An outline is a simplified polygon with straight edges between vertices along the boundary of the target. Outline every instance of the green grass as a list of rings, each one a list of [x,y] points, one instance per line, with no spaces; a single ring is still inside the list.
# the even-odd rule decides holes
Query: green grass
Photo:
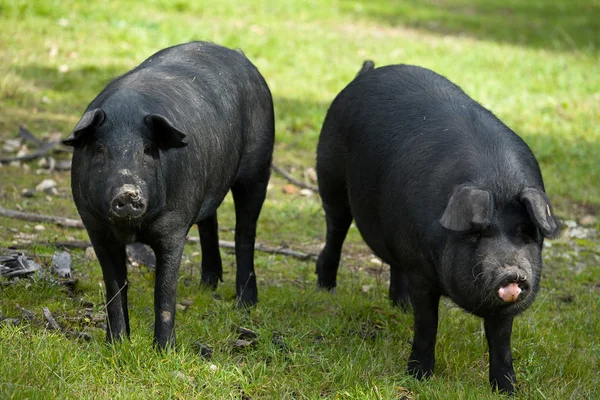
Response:
[[[410,63],[428,67],[448,77],[492,111],[525,139],[539,159],[548,191],[562,218],[600,211],[600,79],[596,73],[600,59],[600,2],[575,0],[543,1],[310,1],[194,2],[161,0],[108,2],[7,0],[0,4],[0,139],[15,137],[20,123],[40,137],[60,131],[66,137],[89,102],[114,77],[130,69],[161,48],[190,40],[207,40],[242,49],[264,75],[274,95],[277,123],[275,160],[300,176],[303,168],[314,166],[314,152],[322,120],[333,97],[351,80],[366,57],[377,64]],[[67,290],[50,275],[48,266],[55,246],[41,244],[32,250],[44,267],[42,275],[0,289],[0,310],[5,317],[23,318],[19,306],[34,311],[36,318],[13,326],[0,323],[0,398],[283,398],[464,399],[502,398],[490,392],[487,381],[487,350],[481,322],[445,300],[440,308],[436,376],[427,382],[417,382],[404,373],[412,334],[412,317],[388,306],[386,269],[370,263],[371,254],[353,227],[346,242],[337,295],[315,292],[314,263],[261,253],[256,257],[260,302],[249,314],[233,308],[234,256],[224,250],[225,281],[214,294],[199,288],[199,246],[186,246],[177,300],[192,300],[192,306],[177,315],[178,351],[160,354],[151,347],[153,271],[130,267],[132,339],[116,346],[106,346],[101,323],[81,315],[92,302],[94,315],[101,316],[104,301],[100,265],[74,250],[75,291]],[[599,397],[600,346],[598,341],[600,301],[600,240],[560,240],[545,250],[545,267],[539,299],[516,323],[512,342],[521,397],[539,399],[591,399]],[[260,219],[258,241],[316,252],[324,240],[324,218],[319,198],[282,194],[283,181],[275,175]],[[70,195],[68,173],[51,173],[59,186],[59,196],[23,198],[20,191],[33,187],[46,176],[35,174],[36,161],[29,168],[0,166],[0,206],[32,212],[77,217]],[[23,233],[42,243],[68,238],[87,240],[85,232],[44,224],[45,231],[34,231],[35,224],[0,217],[0,247],[17,246]],[[44,329],[41,307],[48,307],[62,326],[88,331],[93,339],[87,343]],[[239,325],[258,331],[261,339],[253,348],[237,351],[231,348]],[[235,219],[230,196],[219,211],[221,227],[233,228]],[[214,348],[213,358],[205,361],[194,348],[197,341]],[[282,349],[270,340],[276,331],[290,348]],[[233,240],[231,232],[223,231],[220,238]]]

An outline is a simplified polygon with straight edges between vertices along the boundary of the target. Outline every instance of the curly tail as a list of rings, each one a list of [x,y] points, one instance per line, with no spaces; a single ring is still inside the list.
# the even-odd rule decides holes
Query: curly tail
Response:
[[[370,71],[374,69],[375,67],[375,65],[373,61],[371,60],[365,60],[361,68],[358,72],[356,76],[357,76]]]

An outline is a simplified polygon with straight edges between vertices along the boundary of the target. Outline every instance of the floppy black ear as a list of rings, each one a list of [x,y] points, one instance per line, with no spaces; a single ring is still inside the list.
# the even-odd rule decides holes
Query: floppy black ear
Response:
[[[69,136],[63,140],[62,139],[62,144],[69,146],[75,146],[79,140],[89,129],[93,127],[97,127],[101,125],[105,119],[105,114],[103,110],[98,108],[92,110],[86,111]]]
[[[162,150],[166,150],[172,148],[178,148],[187,146],[186,134],[175,127],[173,125],[166,117],[158,114],[148,114],[144,119],[147,126],[152,130],[154,139]]]
[[[439,221],[441,225],[447,229],[454,231],[464,231],[473,227],[484,226],[490,223],[491,216],[493,211],[493,199],[491,194],[487,191],[470,186],[462,186],[456,188],[447,205],[442,216]]]
[[[521,200],[525,205],[529,215],[544,237],[549,238],[554,238],[560,235],[561,228],[560,223],[554,215],[550,202],[545,193],[537,189],[531,188],[525,188],[521,194]]]

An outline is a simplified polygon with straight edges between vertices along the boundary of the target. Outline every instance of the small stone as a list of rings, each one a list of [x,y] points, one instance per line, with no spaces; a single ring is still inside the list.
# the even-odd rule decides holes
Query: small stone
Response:
[[[293,194],[297,193],[299,189],[294,185],[292,184],[285,184],[282,189],[285,194]]]
[[[176,310],[179,311],[184,311],[188,308],[187,307],[181,304],[176,304]]]
[[[232,343],[233,348],[237,350],[242,350],[250,347],[254,345],[259,341],[255,340],[249,340],[239,339]]]
[[[49,54],[48,54],[50,58],[53,58],[57,56],[59,51],[58,47],[56,44],[52,44],[50,47],[49,52]]]
[[[312,190],[306,188],[299,191],[300,195],[307,197],[312,197],[314,193],[313,192]]]
[[[6,152],[11,153],[16,151],[20,148],[21,144],[21,140],[19,139],[9,139],[5,141],[2,149]]]
[[[368,293],[372,288],[372,285],[364,285],[361,287],[361,291],[364,293]]]
[[[186,299],[182,301],[181,304],[187,307],[191,306],[193,303],[194,302],[190,299]]]
[[[97,257],[93,247],[87,247],[85,251],[85,258],[89,260],[97,260]]]
[[[192,344],[192,348],[197,352],[204,358],[206,359],[210,359],[211,358],[213,353],[213,349],[206,345],[200,342],[195,342]]]
[[[58,160],[56,164],[55,169],[60,171],[64,171],[72,169],[71,168],[71,160]]]
[[[20,319],[16,318],[4,318],[0,323],[3,324],[7,326],[14,326],[19,325],[20,321]]]
[[[176,371],[178,370],[174,371],[174,375],[176,378],[190,382],[193,382],[193,378],[187,375],[186,375],[180,371]]]
[[[217,371],[217,366],[213,364],[212,363],[209,367],[210,371],[215,372]]]
[[[55,180],[49,179],[44,179],[41,183],[36,186],[36,190],[42,192],[42,191],[46,192],[50,192],[50,189],[56,188],[57,184]]]
[[[34,225],[34,230],[39,231],[44,231],[46,228],[42,225],[36,225],[35,227]]]
[[[384,264],[383,263],[381,259],[377,258],[371,258],[370,263],[376,265],[380,266]]]
[[[16,156],[18,157],[22,157],[28,154],[28,149],[26,145],[22,145],[18,152]]]
[[[65,73],[69,71],[69,66],[65,64],[63,64],[58,67],[58,71],[61,73]]]
[[[577,227],[577,222],[573,220],[567,220],[565,221],[564,222],[565,226],[567,226],[569,228],[573,228]]]
[[[34,197],[35,193],[36,193],[35,189],[23,189],[22,194],[22,196],[26,198],[30,198]]]
[[[313,182],[317,182],[317,175],[315,169],[311,167],[305,169],[305,174],[308,179]]]
[[[579,224],[586,227],[593,226],[596,222],[596,217],[592,215],[585,215],[579,219]]]
[[[71,278],[71,256],[68,252],[64,251],[59,251],[61,252],[56,252],[53,256],[52,261],[52,265],[53,269],[60,277],[65,278]]]
[[[238,337],[241,339],[255,339],[259,337],[259,335],[255,332],[249,329],[242,327],[238,327],[237,329]]]

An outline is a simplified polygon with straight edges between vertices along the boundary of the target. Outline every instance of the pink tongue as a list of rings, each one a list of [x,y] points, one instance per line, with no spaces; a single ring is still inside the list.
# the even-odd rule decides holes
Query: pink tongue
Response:
[[[515,302],[521,292],[521,288],[519,287],[517,283],[511,283],[502,287],[498,290],[498,294],[500,298],[506,302]]]

